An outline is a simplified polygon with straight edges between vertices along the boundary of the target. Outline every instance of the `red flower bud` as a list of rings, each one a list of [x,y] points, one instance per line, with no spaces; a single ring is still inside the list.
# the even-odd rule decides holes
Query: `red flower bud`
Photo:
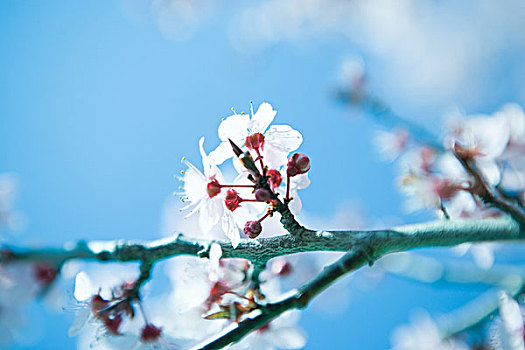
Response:
[[[250,238],[255,238],[260,234],[262,230],[262,226],[259,221],[248,221],[245,225],[243,232],[246,235]]]
[[[45,263],[41,263],[34,266],[34,271],[33,269],[35,279],[44,287],[50,285],[55,279],[58,273],[58,272],[57,268],[51,265]]]
[[[122,316],[120,315],[115,315],[117,316],[109,317],[104,317],[103,322],[105,327],[108,332],[114,335],[120,335],[120,333],[118,329],[119,328],[121,323],[122,323]]]
[[[282,176],[281,175],[278,171],[274,169],[270,169],[267,173],[268,177],[268,183],[272,189],[276,188],[277,187],[281,184],[282,180]]]
[[[91,310],[95,317],[99,318],[100,317],[99,312],[100,311],[104,309],[108,306],[108,301],[105,300],[98,294],[92,297],[90,302]]]
[[[287,167],[287,173],[288,177],[293,177],[297,175],[304,174],[310,170],[310,160],[306,155],[298,153],[294,153],[288,160]]]
[[[141,333],[141,341],[144,342],[152,342],[157,340],[160,336],[162,331],[161,328],[155,326],[155,325],[151,324],[147,324],[142,328]]]
[[[210,198],[212,198],[219,194],[221,190],[221,186],[217,180],[216,181],[215,177],[213,177],[209,180],[211,180],[207,185],[207,192]]]
[[[254,149],[264,148],[264,135],[260,133],[255,133],[248,136],[247,136],[244,144],[247,148],[251,150]]]
[[[225,204],[227,208],[231,211],[233,211],[239,207],[241,202],[242,202],[242,198],[238,195],[238,192],[233,189],[229,189],[231,190],[228,190],[225,198]]]
[[[264,189],[257,189],[254,194],[257,201],[266,202],[270,200],[271,198],[271,194],[268,190]]]

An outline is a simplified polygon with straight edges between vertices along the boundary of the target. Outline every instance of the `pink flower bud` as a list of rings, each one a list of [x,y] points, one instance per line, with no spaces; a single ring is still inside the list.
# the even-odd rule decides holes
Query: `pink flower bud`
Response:
[[[256,200],[262,202],[266,202],[270,200],[271,198],[271,194],[268,190],[264,189],[257,189],[254,194]]]
[[[147,324],[142,328],[141,333],[141,341],[144,342],[152,342],[157,340],[160,336],[162,331],[161,328],[155,326],[155,325],[151,324]]]
[[[260,133],[255,133],[248,136],[247,136],[244,144],[247,148],[251,150],[254,149],[256,150],[260,148],[263,149],[264,147],[264,135]]]
[[[276,275],[282,276],[286,276],[290,274],[292,271],[292,265],[284,258],[280,257],[275,259],[271,266],[271,271]]]
[[[212,198],[219,194],[221,190],[221,186],[217,180],[216,181],[215,177],[213,177],[209,180],[211,180],[207,185],[207,192],[210,198]]]
[[[262,226],[259,221],[248,221],[245,225],[243,232],[246,235],[250,238],[255,238],[260,234],[262,230]]]
[[[476,158],[474,157],[484,156],[479,147],[480,146],[472,147],[470,148],[462,145],[456,142],[455,142],[453,146],[454,153],[460,158],[462,159],[469,160]]]
[[[276,188],[277,187],[281,184],[282,180],[282,176],[281,175],[278,171],[274,169],[270,169],[267,173],[268,177],[268,183],[272,189]]]
[[[297,175],[304,174],[310,170],[310,160],[306,155],[298,153],[294,153],[288,160],[287,167],[287,173],[288,177],[293,177]]]
[[[233,211],[239,207],[241,202],[242,202],[242,198],[238,195],[238,192],[233,189],[229,189],[231,190],[228,190],[225,198],[225,204],[227,208],[231,211]]]

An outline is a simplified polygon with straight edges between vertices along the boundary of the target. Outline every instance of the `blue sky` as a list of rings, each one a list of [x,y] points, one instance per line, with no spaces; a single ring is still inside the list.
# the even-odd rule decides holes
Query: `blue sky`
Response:
[[[215,10],[189,41],[172,41],[163,36],[152,21],[133,21],[123,11],[119,1],[23,1],[7,0],[0,3],[0,172],[15,172],[21,186],[16,205],[28,220],[25,228],[12,240],[34,244],[54,244],[73,239],[152,239],[160,236],[161,215],[164,204],[179,184],[172,177],[182,169],[181,156],[198,163],[198,138],[205,135],[207,150],[213,149],[219,140],[216,131],[221,118],[229,115],[232,105],[238,111],[248,111],[250,99],[256,104],[268,100],[277,110],[277,123],[290,124],[303,133],[304,142],[300,150],[312,159],[311,185],[302,195],[305,212],[321,217],[328,217],[345,203],[355,203],[369,223],[421,221],[429,215],[403,215],[400,203],[401,197],[394,188],[394,168],[379,161],[370,141],[376,127],[371,120],[341,106],[332,95],[338,84],[338,66],[348,54],[362,55],[369,68],[372,88],[402,112],[424,124],[435,125],[443,112],[455,106],[470,110],[491,112],[503,102],[525,100],[522,79],[518,49],[504,46],[494,58],[484,87],[472,95],[465,92],[446,96],[443,100],[421,100],[402,90],[404,71],[393,74],[388,58],[338,34],[299,40],[299,43],[276,42],[255,53],[246,54],[231,44],[230,32],[237,3]],[[380,349],[388,347],[390,331],[398,324],[407,322],[412,307],[425,307],[435,313],[449,311],[480,292],[475,287],[437,288],[387,277],[379,287],[367,292],[351,291],[352,301],[335,315],[321,311],[322,305],[304,313],[302,323],[310,336],[309,349],[332,348]],[[67,338],[68,317],[44,314],[37,308],[35,313],[50,320],[37,349],[73,348],[74,340]]]

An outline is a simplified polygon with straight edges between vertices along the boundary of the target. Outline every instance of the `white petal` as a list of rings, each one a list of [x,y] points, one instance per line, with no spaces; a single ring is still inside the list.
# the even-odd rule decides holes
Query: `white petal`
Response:
[[[492,249],[489,244],[477,244],[473,245],[471,249],[473,257],[475,261],[476,265],[483,269],[488,269],[493,266],[494,260],[494,254]]]
[[[223,141],[227,141],[230,139],[235,142],[242,140],[243,142],[248,134],[248,126],[251,118],[247,115],[241,114],[235,114],[224,119],[219,126],[218,132],[219,138]]]
[[[220,245],[216,243],[213,243],[210,248],[209,257],[210,261],[213,263],[218,262],[222,255],[222,250]]]
[[[498,156],[503,153],[508,143],[510,136],[510,131],[508,123],[504,118],[488,117],[484,116],[470,119],[466,123],[465,136],[481,147],[481,151],[487,158],[493,158]]]
[[[497,113],[497,116],[500,116],[506,119],[509,125],[510,133],[510,137],[513,142],[523,141],[523,139],[525,136],[525,115],[522,109],[519,105],[515,104],[508,104],[503,106],[501,110]]]
[[[501,173],[499,167],[494,160],[487,159],[481,158],[475,163],[486,181],[490,185],[497,185],[500,181],[501,177]]]
[[[301,133],[288,125],[272,125],[265,134],[265,143],[269,143],[279,148],[284,151],[290,152],[296,150],[301,144],[303,139]]]
[[[224,211],[223,209],[222,202],[220,198],[214,197],[216,198],[206,200],[205,204],[200,208],[199,223],[202,230],[206,233],[210,232],[215,225],[219,222],[220,218]]]
[[[210,162],[210,163],[218,165],[222,164],[224,161],[234,156],[234,155],[233,151],[229,142],[222,142],[215,150],[209,153],[208,158]]]
[[[523,320],[518,303],[505,292],[501,291],[499,295],[500,315],[503,321],[503,329],[500,335],[500,339],[503,343],[501,345],[504,350],[521,350],[525,349],[523,334]]]
[[[299,189],[303,189],[307,188],[310,184],[310,180],[308,177],[308,173],[304,173],[306,174],[301,174],[294,177],[292,177],[290,181],[294,188]]]
[[[184,184],[183,186],[185,195],[190,202],[194,204],[207,196],[206,185],[207,187],[207,179],[194,165],[187,161],[184,161],[184,164],[189,167],[185,172],[183,179]]]
[[[81,308],[77,310],[76,311],[74,320],[68,331],[68,336],[71,337],[78,335],[86,323],[89,318],[91,314],[91,310],[87,307],[83,308]]]
[[[86,301],[94,295],[94,287],[91,282],[87,274],[83,270],[77,274],[75,279],[74,296],[78,301]]]
[[[249,129],[251,133],[257,132],[262,133],[266,130],[273,120],[277,112],[275,111],[269,103],[262,103],[259,107],[257,111],[253,116],[249,124]]]
[[[300,329],[292,327],[282,327],[272,331],[272,339],[274,344],[278,347],[282,349],[298,349],[303,348],[306,344],[306,335]]]
[[[116,349],[133,349],[135,350],[139,348],[140,344],[138,335],[130,334],[125,334],[116,336],[110,335],[104,338],[104,343],[110,347]]]
[[[282,150],[280,147],[277,147],[270,143],[267,143],[264,149],[262,154],[264,158],[264,163],[271,169],[278,169],[287,165],[289,151]]]
[[[227,237],[231,240],[233,249],[234,248],[236,248],[239,243],[240,239],[239,231],[236,224],[235,223],[232,215],[228,213],[226,213],[222,218],[222,228]]]

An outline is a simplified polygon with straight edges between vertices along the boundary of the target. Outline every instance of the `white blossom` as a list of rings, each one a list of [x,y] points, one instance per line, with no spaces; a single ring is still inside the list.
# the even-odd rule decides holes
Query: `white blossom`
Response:
[[[269,103],[262,103],[254,114],[251,110],[251,116],[244,114],[234,114],[224,119],[219,126],[218,133],[222,142],[215,150],[210,153],[210,160],[215,164],[221,164],[234,155],[228,140],[230,139],[238,145],[243,145],[247,136],[256,133],[260,133],[264,135],[265,141],[261,154],[266,164],[271,168],[276,169],[286,164],[288,154],[298,148],[302,142],[302,136],[298,131],[287,125],[270,125],[277,113]]]
[[[397,327],[394,331],[391,337],[392,346],[394,350],[468,350],[467,346],[461,342],[449,339],[444,339],[435,323],[426,312],[421,312],[412,317],[411,324]]]
[[[231,240],[234,247],[238,245],[240,239],[239,230],[235,223],[231,213],[224,207],[224,197],[221,193],[212,197],[208,194],[207,187],[208,183],[214,179],[223,185],[225,181],[221,171],[216,165],[211,162],[203,147],[204,141],[204,136],[199,141],[199,147],[202,159],[203,173],[199,170],[191,163],[184,159],[184,163],[188,168],[185,172],[182,178],[184,183],[183,187],[184,191],[183,195],[188,204],[183,210],[191,210],[187,216],[198,213],[199,217],[199,224],[201,229],[205,235],[210,236],[217,232],[217,227],[221,228],[223,233]]]
[[[500,291],[499,296],[499,318],[495,320],[491,328],[491,345],[494,350],[521,350],[525,349],[524,338],[524,325],[523,310],[515,300],[504,291]]]

